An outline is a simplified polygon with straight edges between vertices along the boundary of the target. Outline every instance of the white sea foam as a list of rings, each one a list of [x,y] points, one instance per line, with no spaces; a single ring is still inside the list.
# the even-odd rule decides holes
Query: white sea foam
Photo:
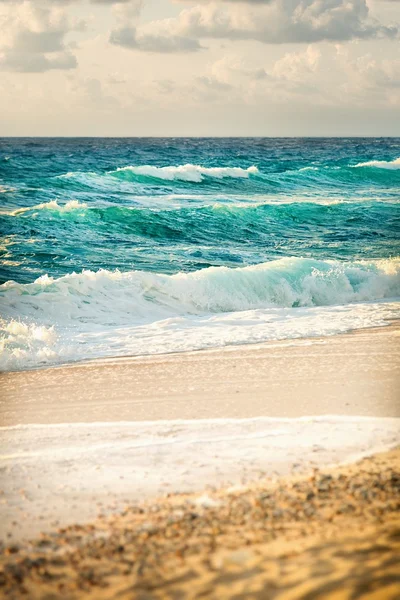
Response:
[[[359,167],[373,167],[382,169],[395,170],[400,169],[400,158],[398,158],[391,161],[381,161],[375,160],[359,163],[353,166],[356,168]]]
[[[332,335],[356,329],[386,325],[392,319],[400,318],[400,304],[395,302],[357,304],[337,307],[276,308],[241,311],[226,314],[197,316],[190,315],[161,318],[151,323],[124,325],[100,325],[89,322],[82,324],[70,320],[70,325],[56,325],[46,344],[31,335],[31,327],[25,330],[25,336],[12,336],[0,326],[0,333],[3,337],[2,350],[0,346],[0,370],[11,370],[58,364],[77,360],[127,356],[143,356],[200,350],[247,344],[259,344],[267,341]]]
[[[44,275],[31,284],[21,284],[11,281],[0,286],[0,291],[4,306],[2,311],[14,317],[28,317],[34,315],[49,324],[72,321],[123,324],[129,324],[133,320],[141,322],[151,322],[159,318],[190,314],[222,313],[260,308],[279,307],[324,306],[385,299],[400,296],[400,258],[366,261],[343,262],[331,260],[327,261],[297,258],[285,258],[242,268],[212,267],[189,273],[180,272],[171,276],[143,271],[131,271],[127,272],[100,270],[96,272],[86,270],[81,273],[72,273],[57,279]]]
[[[71,360],[109,356],[156,354],[282,339],[332,334],[368,326],[384,325],[386,320],[400,315],[400,304],[389,300],[400,296],[400,259],[364,262],[317,261],[310,259],[287,258],[244,268],[214,267],[191,273],[179,273],[171,276],[139,271],[125,272],[85,271],[55,279],[45,276],[25,285],[10,281],[0,287],[0,303],[2,348],[0,366],[4,369],[22,368]]]
[[[28,212],[44,210],[53,211],[64,213],[85,209],[88,205],[86,203],[82,203],[77,200],[71,200],[63,205],[59,205],[56,199],[48,202],[38,204],[31,207],[26,207],[20,208],[12,212],[11,215],[16,216]]]
[[[9,364],[31,364],[33,358],[39,363],[47,363],[57,359],[57,355],[53,348],[55,345],[57,338],[53,327],[48,327],[32,324],[28,325],[19,321],[12,320],[8,324],[0,321],[0,368]]]
[[[184,164],[186,165],[157,167],[148,165],[138,166],[127,166],[119,168],[108,173],[130,172],[138,175],[157,178],[165,180],[180,180],[192,182],[201,182],[205,176],[219,179],[226,178],[248,178],[250,174],[255,174],[259,173],[257,166],[252,166],[246,169],[239,167],[206,167],[190,164]]]

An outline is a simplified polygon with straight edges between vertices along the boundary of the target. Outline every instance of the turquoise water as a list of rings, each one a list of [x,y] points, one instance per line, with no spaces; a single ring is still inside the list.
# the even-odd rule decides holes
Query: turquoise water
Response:
[[[379,323],[396,313],[399,293],[399,259],[400,139],[28,139],[0,139],[0,301],[2,344],[0,363],[3,368],[22,368],[101,356],[157,353],[331,333]]]

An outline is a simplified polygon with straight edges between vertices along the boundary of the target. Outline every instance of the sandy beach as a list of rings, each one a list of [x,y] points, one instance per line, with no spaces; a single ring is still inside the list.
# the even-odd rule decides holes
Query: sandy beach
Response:
[[[37,537],[42,532],[50,534],[59,528],[91,522],[100,515],[108,516],[125,510],[127,506],[177,493],[203,493],[303,474],[339,463],[347,463],[396,446],[400,443],[399,364],[399,329],[396,323],[389,326],[326,338],[294,340],[260,345],[140,359],[119,359],[40,370],[6,373],[1,376],[1,456],[2,470],[1,525],[0,530],[3,547]]]
[[[295,340],[187,354],[93,362],[48,369],[1,374],[1,519],[2,568],[0,575],[3,597],[18,599],[23,592],[29,598],[120,598],[209,597],[267,597],[287,598],[314,597],[313,586],[350,593],[354,586],[372,590],[385,587],[379,598],[397,597],[400,581],[393,574],[398,545],[399,450],[387,451],[400,445],[399,361],[400,343],[398,323],[389,326],[325,338]],[[343,566],[343,555],[354,561],[356,576]],[[331,476],[331,464],[350,463]],[[367,458],[382,450],[387,453],[374,458]],[[376,570],[369,576],[369,560]],[[360,567],[360,556],[369,557]]]
[[[273,484],[268,481],[241,489],[225,489],[207,496],[175,495],[149,503],[132,504],[120,515],[100,519],[88,526],[75,526],[41,537],[28,546],[9,544],[0,557],[0,596],[12,600],[28,597],[32,600],[50,598],[104,600],[114,598],[154,599],[159,598],[278,598],[283,600],[301,598],[335,598],[394,599],[400,596],[400,522],[399,518],[400,452],[395,450],[346,467],[314,472],[307,477],[287,478]]]
[[[400,325],[396,322],[385,327],[360,330],[351,333],[328,337],[286,340],[259,345],[232,346],[217,350],[136,358],[121,358],[36,370],[0,374],[0,424],[7,427],[15,424],[126,421],[145,421],[179,419],[238,418],[262,416],[277,417],[293,417],[328,414],[385,417],[400,417],[399,388]]]

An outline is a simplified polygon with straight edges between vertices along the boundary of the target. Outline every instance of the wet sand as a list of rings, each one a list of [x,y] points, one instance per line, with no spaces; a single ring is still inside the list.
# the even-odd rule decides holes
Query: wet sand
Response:
[[[224,349],[144,358],[125,358],[40,370],[4,373],[0,377],[0,426],[30,423],[100,422],[109,421],[146,421],[174,419],[239,418],[262,416],[279,417],[332,414],[365,416],[400,417],[400,326],[397,322],[386,327],[363,330],[331,337],[291,340],[260,345],[229,347]]]

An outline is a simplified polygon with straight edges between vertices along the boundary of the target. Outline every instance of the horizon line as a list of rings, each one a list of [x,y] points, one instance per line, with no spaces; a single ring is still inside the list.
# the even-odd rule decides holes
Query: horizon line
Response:
[[[397,135],[314,135],[263,135],[259,136],[253,135],[170,135],[0,135],[0,139],[400,139],[400,133]]]

